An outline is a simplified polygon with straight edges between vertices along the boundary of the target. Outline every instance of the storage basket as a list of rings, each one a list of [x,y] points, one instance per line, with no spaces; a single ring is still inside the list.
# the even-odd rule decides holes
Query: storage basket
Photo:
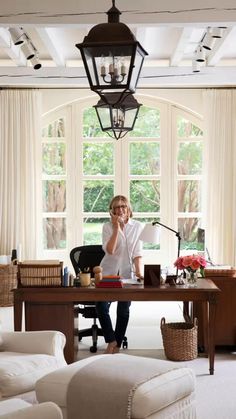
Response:
[[[35,261],[30,262],[26,261],[18,264],[18,271],[19,285],[25,287],[54,287],[61,286],[62,282],[62,278],[63,262],[56,261],[50,263],[46,261]]]
[[[195,318],[193,323],[191,322],[165,323],[165,318],[161,318],[161,330],[163,342],[164,349],[167,359],[175,361],[184,361],[191,360],[197,358],[198,353],[197,346],[197,336],[198,332],[197,319]]]
[[[12,306],[13,304],[13,294],[12,290],[16,288],[17,288],[17,267],[18,266],[9,264],[10,265],[0,265],[0,305],[1,307],[5,307]]]

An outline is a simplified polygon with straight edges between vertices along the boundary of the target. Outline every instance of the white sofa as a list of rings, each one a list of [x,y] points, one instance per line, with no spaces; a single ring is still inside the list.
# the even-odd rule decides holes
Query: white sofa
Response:
[[[30,332],[0,332],[0,400],[15,397],[21,398],[27,400],[32,403],[36,401],[35,396],[35,384],[37,380],[48,373],[66,365],[63,351],[66,340],[63,333],[55,331],[34,331]]]
[[[132,402],[131,419],[161,419],[165,418],[178,419],[196,419],[195,392],[195,377],[193,371],[188,368],[181,367],[181,365],[173,362],[153,359],[153,365],[156,371],[160,371],[159,375],[146,380],[135,389]],[[36,386],[36,395],[39,402],[52,401],[58,405],[62,411],[64,419],[80,419],[80,408],[75,415],[68,414],[68,394],[71,394],[71,382],[80,370],[86,375],[86,368],[91,365],[96,370],[96,362],[102,358],[108,361],[108,357],[112,357],[112,362],[117,365],[122,369],[122,356],[130,363],[131,355],[116,354],[114,355],[98,355],[76,362],[58,370],[48,374],[37,381]],[[99,397],[104,399],[112,403],[114,398],[107,395],[101,383],[94,391],[89,384],[84,400],[85,408],[89,412],[94,401],[94,394],[99,390]],[[139,358],[142,363],[150,366],[148,362],[149,358],[133,357],[134,358]],[[98,408],[96,417],[102,417],[104,410],[101,413]],[[100,383],[101,372],[98,376],[96,371],[94,371],[96,378]],[[80,387],[75,389],[75,395],[80,393]],[[111,371],[111,380],[116,381],[116,379]],[[103,370],[110,371],[109,365]],[[108,414],[105,418],[109,417],[109,409],[107,405]]]
[[[51,402],[44,402],[46,403],[32,405],[20,399],[8,399],[0,402],[0,418],[3,419],[33,419],[31,418],[38,419],[63,419],[62,414],[60,408],[55,404]]]

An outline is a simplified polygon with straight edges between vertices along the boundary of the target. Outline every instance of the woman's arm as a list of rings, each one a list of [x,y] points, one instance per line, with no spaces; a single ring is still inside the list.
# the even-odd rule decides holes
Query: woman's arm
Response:
[[[138,256],[134,258],[135,274],[138,278],[142,278],[143,277],[141,273],[142,263],[142,257],[140,256]]]
[[[108,241],[107,240],[106,251],[110,254],[114,254],[115,250],[116,250],[118,237],[119,233],[119,229],[121,228],[120,217],[111,213],[111,219],[112,227],[113,229],[112,234]]]

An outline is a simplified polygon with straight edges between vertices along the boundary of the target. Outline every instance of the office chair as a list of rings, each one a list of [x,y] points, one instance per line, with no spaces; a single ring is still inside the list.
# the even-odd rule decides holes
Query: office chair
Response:
[[[89,267],[92,275],[93,271],[93,268],[99,265],[104,255],[104,252],[101,245],[86,245],[77,247],[71,250],[70,255],[70,259],[74,269],[76,275],[85,268]],[[92,340],[93,344],[90,348],[90,352],[94,353],[97,352],[97,344],[98,336],[103,336],[102,328],[99,328],[96,322],[97,316],[95,302],[83,302],[76,306],[75,307],[75,318],[79,313],[85,318],[93,318],[93,323],[91,327],[83,330],[79,330],[78,335],[79,341],[81,341],[83,337],[92,336]]]
[[[70,258],[76,275],[85,268],[89,267],[91,275],[93,272],[93,268],[99,265],[105,253],[104,252],[101,245],[86,245],[77,247],[71,250],[70,254]],[[97,326],[96,321],[98,317],[97,315],[95,302],[83,302],[76,306],[74,311],[75,317],[81,314],[85,318],[93,318],[93,323],[91,327],[83,330],[79,330],[78,335],[79,341],[81,341],[83,337],[92,336],[92,340],[93,344],[90,348],[90,352],[94,353],[97,352],[97,344],[98,336],[103,336],[102,329]],[[125,336],[123,340],[122,345],[123,349],[127,349],[128,345],[127,337]]]

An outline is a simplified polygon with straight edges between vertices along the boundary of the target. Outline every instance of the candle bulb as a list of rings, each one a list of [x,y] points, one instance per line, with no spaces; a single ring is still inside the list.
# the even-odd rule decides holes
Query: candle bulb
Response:
[[[122,63],[121,70],[121,75],[124,76],[126,75],[126,66],[123,64]]]
[[[111,64],[109,66],[109,74],[113,74],[114,72],[114,66],[115,65]]]
[[[106,76],[106,69],[105,65],[102,65],[101,68],[101,76]]]

